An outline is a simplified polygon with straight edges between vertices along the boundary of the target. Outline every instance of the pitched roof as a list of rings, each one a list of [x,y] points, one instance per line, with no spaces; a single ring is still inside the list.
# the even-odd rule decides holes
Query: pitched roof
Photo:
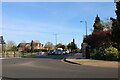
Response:
[[[18,47],[27,45],[28,44],[30,43],[19,43]]]
[[[33,41],[33,43],[37,44],[41,44],[38,42]]]
[[[29,43],[19,43],[18,47],[22,46],[26,46],[27,44],[31,44],[31,42]],[[33,41],[33,44],[40,44],[41,46],[41,43]]]

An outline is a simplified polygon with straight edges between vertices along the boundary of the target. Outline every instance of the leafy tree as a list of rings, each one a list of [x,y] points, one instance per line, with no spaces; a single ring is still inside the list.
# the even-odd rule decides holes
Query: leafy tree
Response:
[[[71,49],[72,47],[72,43],[69,43],[67,46],[68,49]]]
[[[47,42],[44,47],[45,48],[48,50],[55,48],[54,47],[53,43],[49,42]]]
[[[61,43],[60,43],[55,46],[58,48],[66,49],[66,46]]]
[[[98,14],[95,20],[95,22],[93,26],[94,28],[94,32],[98,31],[102,31],[103,30],[103,26],[102,26],[100,18],[98,16]]]
[[[19,49],[18,48],[17,46],[12,46],[11,49],[14,53],[14,58],[16,54],[15,52]]]
[[[103,21],[104,20],[101,20],[101,24],[105,27],[102,28],[107,27],[109,29],[111,29],[112,25],[112,21],[107,18]]]
[[[74,43],[72,42],[68,44],[67,47],[69,49],[72,51],[73,49],[77,49],[77,45]]]
[[[100,47],[109,47],[111,44],[110,36],[110,32],[108,31],[97,31],[99,32],[93,32],[90,36],[89,34],[86,38],[85,37],[83,41],[84,43],[88,43],[88,45],[90,45],[93,50],[94,48],[97,49]]]
[[[18,50],[17,46],[12,46],[14,47],[11,47],[12,52],[13,51],[17,51]]]

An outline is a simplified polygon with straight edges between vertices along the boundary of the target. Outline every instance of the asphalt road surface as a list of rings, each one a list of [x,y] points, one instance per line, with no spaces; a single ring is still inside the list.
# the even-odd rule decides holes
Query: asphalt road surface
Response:
[[[69,63],[69,64],[65,62],[61,61],[65,56],[63,55],[51,55],[47,56],[43,56],[31,58],[12,59],[4,59],[2,60],[3,64],[2,67],[3,65],[3,73],[2,71],[3,75],[1,76],[5,77],[12,78],[117,78],[118,76],[118,69],[114,68],[97,67],[88,66],[78,65],[74,64],[74,65]]]

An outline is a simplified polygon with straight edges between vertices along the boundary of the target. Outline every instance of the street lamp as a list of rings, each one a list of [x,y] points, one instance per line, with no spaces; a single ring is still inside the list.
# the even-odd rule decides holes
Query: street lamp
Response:
[[[85,22],[86,28],[86,37],[87,35],[87,21],[79,21],[81,22]]]
[[[85,55],[86,59],[90,58],[90,56],[89,58],[90,54],[88,54],[88,49],[87,45],[88,47],[87,43],[83,43],[83,52],[84,50],[83,55],[84,57]],[[86,36],[84,37],[87,37],[87,21],[79,21],[81,22],[85,22],[86,28]]]

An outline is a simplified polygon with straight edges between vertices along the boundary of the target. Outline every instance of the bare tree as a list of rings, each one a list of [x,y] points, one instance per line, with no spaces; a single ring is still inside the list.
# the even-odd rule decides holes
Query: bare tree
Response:
[[[40,43],[40,41],[38,40],[36,40],[34,41]]]
[[[21,43],[26,43],[26,41],[24,40],[22,40]]]
[[[5,46],[5,50],[7,51],[12,49],[10,48],[17,45],[16,44],[15,42],[10,40],[9,42],[8,40]]]
[[[55,48],[54,47],[53,43],[49,42],[47,42],[44,47],[45,48],[48,50]]]
[[[14,55],[13,53],[14,58],[16,53],[15,52],[17,51],[17,47],[15,42],[11,40],[9,41],[7,41],[6,46],[6,50],[13,51]]]
[[[16,46],[16,43],[14,41],[10,40],[11,41],[7,41],[7,45],[12,46]]]

